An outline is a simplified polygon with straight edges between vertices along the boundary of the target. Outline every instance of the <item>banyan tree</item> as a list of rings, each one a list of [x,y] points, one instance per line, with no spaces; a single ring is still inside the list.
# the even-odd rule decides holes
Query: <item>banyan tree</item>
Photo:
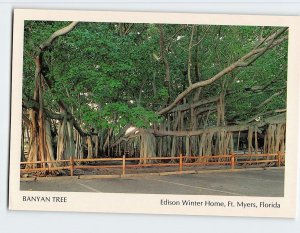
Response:
[[[56,166],[71,157],[83,158],[118,157],[123,155],[144,158],[174,156],[181,154],[187,156],[222,155],[243,151],[248,154],[285,152],[287,56],[288,28],[272,27],[201,25],[174,25],[152,24],[66,22],[25,21],[24,32],[23,102],[22,150],[21,161],[51,161],[51,163],[32,164],[27,167]],[[145,158],[140,163],[151,163]]]

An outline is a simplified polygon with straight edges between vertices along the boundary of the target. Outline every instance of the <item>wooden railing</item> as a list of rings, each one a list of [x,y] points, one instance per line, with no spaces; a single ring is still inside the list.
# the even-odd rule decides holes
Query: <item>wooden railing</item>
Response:
[[[137,158],[128,158],[124,155],[120,158],[104,158],[82,159],[76,159],[72,157],[68,160],[45,161],[31,162],[21,162],[21,173],[44,172],[49,171],[70,170],[70,176],[74,176],[74,171],[77,169],[92,169],[115,168],[120,168],[122,171],[122,175],[126,175],[126,168],[160,167],[178,167],[178,172],[180,175],[183,171],[183,167],[188,166],[206,166],[213,165],[217,166],[219,165],[227,167],[232,170],[237,169],[242,165],[255,165],[271,163],[279,167],[285,165],[285,154],[278,152],[279,153],[267,154],[238,154],[206,156],[182,156],[182,155],[170,157],[159,157]],[[101,165],[97,164],[96,165],[86,164],[92,162],[114,162],[118,161],[121,163],[116,165],[112,164]],[[26,168],[27,165],[37,165],[42,163],[44,167],[36,168]],[[128,164],[127,161],[141,161],[137,164]],[[59,164],[58,166],[49,166],[49,164]],[[161,161],[169,161],[169,163],[164,163]],[[154,163],[149,163],[151,161],[157,161]],[[147,163],[140,163],[146,160]],[[64,166],[60,164],[66,164]]]

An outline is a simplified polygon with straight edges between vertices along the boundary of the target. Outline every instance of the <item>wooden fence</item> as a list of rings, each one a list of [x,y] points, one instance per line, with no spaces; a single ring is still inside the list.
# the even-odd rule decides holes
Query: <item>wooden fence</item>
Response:
[[[213,165],[217,166],[219,165],[227,167],[232,170],[237,169],[243,165],[255,165],[272,163],[279,167],[285,165],[285,154],[280,152],[272,154],[238,154],[206,156],[182,156],[182,155],[171,157],[159,157],[137,158],[127,158],[124,154],[122,158],[104,158],[82,159],[75,159],[72,157],[68,160],[43,161],[33,162],[21,162],[21,173],[44,172],[49,171],[70,170],[70,176],[73,176],[76,169],[92,169],[115,168],[120,168],[122,171],[122,175],[126,175],[126,168],[160,167],[178,167],[178,173],[181,174],[184,166],[206,166]],[[119,162],[120,164],[115,165],[110,164],[99,165],[101,164],[94,165],[88,164],[92,162],[94,163],[107,162]],[[37,168],[26,168],[26,165],[33,165],[44,164],[43,167]],[[141,161],[137,164],[128,164],[127,161]],[[58,166],[49,166],[49,164],[61,164]],[[145,160],[149,163],[140,163]],[[168,162],[163,163],[163,161],[170,161]],[[148,162],[152,161],[152,163]]]

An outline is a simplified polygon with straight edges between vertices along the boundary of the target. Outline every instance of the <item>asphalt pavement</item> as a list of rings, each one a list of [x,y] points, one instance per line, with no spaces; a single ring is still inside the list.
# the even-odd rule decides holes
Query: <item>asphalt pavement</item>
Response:
[[[215,172],[195,174],[170,175],[166,176],[153,175],[134,177],[134,176],[119,178],[82,179],[76,179],[72,178],[44,180],[28,181],[22,181],[20,185],[21,190],[34,191],[52,191],[75,192],[87,192],[110,193],[133,193],[156,194],[169,194],[192,195],[213,195],[236,196],[255,196],[278,197],[284,196],[284,168],[277,169],[257,170],[247,170],[232,172]]]

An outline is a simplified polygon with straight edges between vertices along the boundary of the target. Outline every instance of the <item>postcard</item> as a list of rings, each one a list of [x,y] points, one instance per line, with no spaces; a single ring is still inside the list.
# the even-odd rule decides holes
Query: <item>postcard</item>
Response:
[[[127,12],[14,9],[12,76],[9,209],[14,210],[164,214],[222,216],[269,217],[294,218],[296,214],[298,142],[300,51],[300,18],[295,16],[233,15],[210,14]]]

